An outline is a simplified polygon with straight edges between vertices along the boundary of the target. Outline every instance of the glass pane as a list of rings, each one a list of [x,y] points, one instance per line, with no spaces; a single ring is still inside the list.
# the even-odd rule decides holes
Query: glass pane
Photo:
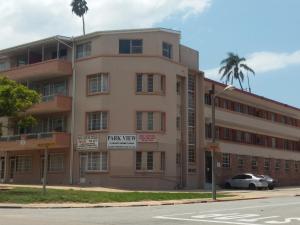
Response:
[[[119,40],[119,53],[122,54],[130,54],[130,40]]]

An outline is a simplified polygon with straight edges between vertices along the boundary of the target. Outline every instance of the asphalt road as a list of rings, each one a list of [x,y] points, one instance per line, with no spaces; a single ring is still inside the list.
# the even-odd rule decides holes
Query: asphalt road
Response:
[[[222,225],[226,224],[251,225],[264,225],[281,224],[300,225],[300,197],[287,197],[283,198],[278,198],[254,200],[249,200],[228,202],[208,203],[170,206],[147,207],[111,208],[75,209],[0,209],[0,225],[114,225],[118,224],[123,225],[160,225],[203,224]]]

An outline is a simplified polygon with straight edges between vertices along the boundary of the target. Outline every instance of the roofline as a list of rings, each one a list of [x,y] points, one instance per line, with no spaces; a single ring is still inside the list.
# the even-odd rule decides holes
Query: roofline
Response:
[[[28,47],[35,45],[37,45],[49,42],[49,41],[58,39],[66,41],[71,41],[72,39],[72,38],[64,36],[57,35],[55,36],[54,36],[46,38],[31,42],[23,44],[8,48],[0,50],[0,54],[4,54],[13,51]]]
[[[161,31],[162,32],[173,33],[171,34],[181,35],[181,32],[177,30],[170,29],[164,28],[145,28],[143,29],[132,29],[114,30],[102,31],[98,31],[84,35],[81,35],[74,38],[75,41],[78,41],[94,37],[102,35],[116,34],[133,33],[139,33],[157,32]]]
[[[292,109],[298,111],[300,111],[300,108],[283,103],[272,99],[266,98],[266,97],[255,94],[242,90],[238,89],[234,89],[234,91],[236,91],[240,93],[244,94],[257,98],[261,100],[267,101],[281,106]],[[228,86],[224,84],[214,80],[208,78],[204,78],[205,81],[211,82],[223,87],[224,87]]]

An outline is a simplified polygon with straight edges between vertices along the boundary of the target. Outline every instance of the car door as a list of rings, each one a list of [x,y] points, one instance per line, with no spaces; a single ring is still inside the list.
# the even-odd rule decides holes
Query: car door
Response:
[[[241,186],[241,180],[242,182],[241,178],[244,176],[242,175],[238,175],[234,177],[233,177],[231,181],[231,186],[236,188],[240,188]]]
[[[250,183],[251,183],[253,179],[251,175],[244,175],[243,178],[243,183],[242,181],[243,185],[243,188],[248,188]]]

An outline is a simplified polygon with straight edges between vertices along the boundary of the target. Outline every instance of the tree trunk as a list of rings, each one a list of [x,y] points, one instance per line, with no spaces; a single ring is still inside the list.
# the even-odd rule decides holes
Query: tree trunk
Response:
[[[247,73],[247,78],[249,90],[250,94],[251,92],[250,82],[249,77]]]
[[[84,15],[82,15],[83,29],[83,35],[85,35],[85,24]]]
[[[243,88],[240,78],[238,78],[239,83],[241,88],[242,91],[243,89]]]

